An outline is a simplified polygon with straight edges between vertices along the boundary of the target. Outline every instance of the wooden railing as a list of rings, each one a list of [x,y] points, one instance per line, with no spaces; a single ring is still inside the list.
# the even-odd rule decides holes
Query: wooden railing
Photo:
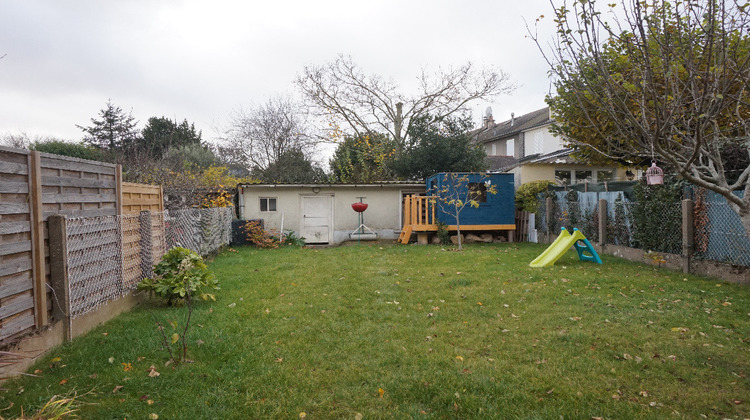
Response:
[[[411,226],[413,231],[433,231],[437,230],[436,220],[436,205],[434,197],[422,196],[417,196],[411,195],[405,197],[404,208],[404,226]]]

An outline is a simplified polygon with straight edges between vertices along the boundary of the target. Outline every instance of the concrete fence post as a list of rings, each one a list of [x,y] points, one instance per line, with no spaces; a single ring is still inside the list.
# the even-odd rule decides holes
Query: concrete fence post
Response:
[[[70,342],[73,336],[72,329],[72,323],[70,295],[70,287],[68,273],[67,226],[67,220],[65,215],[53,215],[48,218],[49,259],[50,271],[50,286],[53,292],[53,319],[63,321],[63,327],[64,341]]]
[[[607,241],[607,235],[608,207],[608,201],[605,199],[599,199],[598,218],[599,245],[603,251]]]
[[[140,229],[140,246],[141,266],[142,278],[148,278],[152,277],[153,257],[153,240],[152,236],[151,211],[141,211],[139,215]]]
[[[693,211],[693,201],[689,199],[683,199],[681,205],[682,203],[682,245],[683,273],[691,273],[690,267],[691,257],[694,251],[694,234]]]

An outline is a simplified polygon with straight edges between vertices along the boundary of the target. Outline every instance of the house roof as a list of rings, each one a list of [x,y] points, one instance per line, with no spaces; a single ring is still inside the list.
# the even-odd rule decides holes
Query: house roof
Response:
[[[521,132],[553,122],[550,116],[549,106],[517,117],[499,123],[493,124],[487,127],[483,127],[470,133],[476,143],[481,144],[500,139],[511,137]]]
[[[518,161],[518,165],[529,164],[553,164],[572,163],[576,163],[573,157],[569,156],[573,153],[573,149],[562,149],[546,154],[537,154],[526,156]]]
[[[502,172],[506,170],[516,166],[518,164],[518,160],[512,156],[487,156],[485,159],[485,163],[487,163],[488,172]]]

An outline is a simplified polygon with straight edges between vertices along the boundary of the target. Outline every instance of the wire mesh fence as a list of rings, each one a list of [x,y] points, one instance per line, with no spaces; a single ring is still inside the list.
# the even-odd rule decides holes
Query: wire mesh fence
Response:
[[[695,252],[694,256],[701,259],[717,261],[735,265],[750,266],[750,240],[738,215],[730,206],[726,199],[715,193],[699,189],[695,194],[694,215]]]
[[[67,235],[68,278],[70,302],[70,316],[74,318],[89,312],[107,301],[119,298],[135,288],[140,280],[153,275],[152,269],[168,249],[178,246],[186,247],[205,256],[230,243],[232,208],[212,208],[179,210],[162,213],[145,212],[140,215],[129,215],[66,219]]]
[[[165,212],[165,230],[167,247],[171,249],[177,246],[190,249],[202,255],[206,255],[229,243],[231,238],[232,207],[227,207],[222,208],[202,209],[189,209]]]
[[[570,192],[556,192],[549,203],[544,196],[540,196],[537,229],[546,233],[557,234],[562,227],[577,228],[592,241],[625,246],[646,251],[675,254],[683,254],[683,212],[681,202],[653,200],[628,201],[622,193]],[[693,224],[694,230],[694,258],[750,267],[750,239],[738,215],[722,195],[697,188],[692,194],[694,198]],[[606,241],[599,241],[599,201],[602,197],[607,200]]]

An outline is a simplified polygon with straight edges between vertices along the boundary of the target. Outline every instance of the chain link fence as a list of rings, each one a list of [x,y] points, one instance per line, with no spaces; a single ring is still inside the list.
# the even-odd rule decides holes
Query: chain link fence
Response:
[[[607,234],[606,243],[661,253],[681,254],[683,249],[682,236],[682,204],[678,201],[644,200],[639,202],[627,200],[622,193],[566,192],[553,192],[550,209],[545,194],[540,195],[537,230],[555,235],[564,227],[568,229],[577,228],[592,241],[599,242],[599,216],[598,199],[607,199]],[[699,189],[691,190],[694,203],[693,215],[695,258],[743,266],[750,266],[750,240],[738,216],[724,197],[716,193]]]
[[[140,280],[153,275],[153,264],[157,263],[168,249],[180,246],[193,250],[204,256],[216,251],[229,243],[231,233],[232,207],[219,208],[175,210],[162,213],[145,212],[140,215],[129,215],[67,219],[67,261],[71,317],[75,318],[88,312],[107,301],[119,298],[134,289]]]
[[[181,247],[193,250],[201,255],[207,255],[230,243],[231,235],[231,223],[233,216],[233,210],[230,206],[221,208],[173,210],[165,212],[165,238],[168,248]]]
[[[714,192],[699,189],[694,192],[694,232],[695,236],[694,243],[695,251],[694,256],[701,259],[717,261],[734,265],[750,266],[750,241],[737,214],[730,206],[726,199]]]

